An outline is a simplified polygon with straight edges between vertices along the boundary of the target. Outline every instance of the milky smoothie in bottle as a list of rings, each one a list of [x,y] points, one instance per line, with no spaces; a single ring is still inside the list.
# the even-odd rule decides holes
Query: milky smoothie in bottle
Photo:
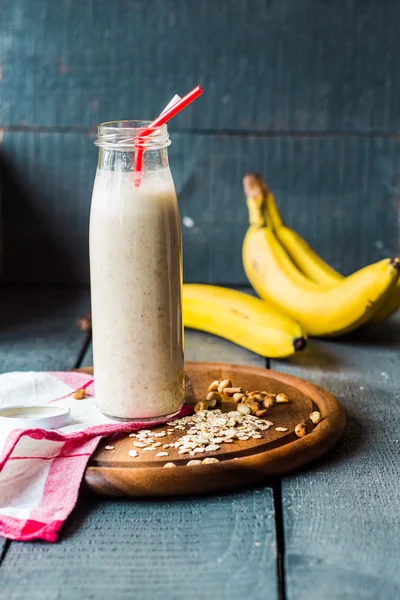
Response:
[[[99,164],[94,185],[90,219],[90,253],[95,393],[97,407],[105,414],[114,418],[130,420],[151,418],[174,414],[181,408],[184,398],[183,342],[181,306],[181,233],[177,199],[169,167],[165,160],[153,161],[152,167],[144,170],[140,187],[135,186],[132,171],[118,151],[112,150],[114,158]]]

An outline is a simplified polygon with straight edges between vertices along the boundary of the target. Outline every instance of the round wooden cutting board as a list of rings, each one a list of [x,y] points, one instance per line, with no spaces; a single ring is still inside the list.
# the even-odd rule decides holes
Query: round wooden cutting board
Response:
[[[308,464],[325,454],[338,442],[345,428],[345,415],[341,406],[330,393],[304,380],[281,373],[265,369],[219,363],[185,362],[187,403],[194,403],[205,398],[209,384],[215,380],[231,379],[234,386],[240,386],[248,390],[264,390],[274,393],[284,392],[290,399],[290,404],[280,404],[269,410],[265,418],[274,423],[273,427],[262,432],[262,438],[222,445],[219,451],[193,456],[178,454],[178,450],[169,448],[167,457],[155,457],[156,452],[145,452],[133,446],[134,439],[125,435],[112,443],[114,450],[106,450],[107,440],[102,440],[98,449],[90,460],[85,475],[86,484],[97,493],[114,496],[168,496],[188,494],[210,493],[264,481],[267,477],[284,475]],[[221,462],[187,467],[188,460],[203,458],[212,455]],[[309,434],[299,439],[294,432],[295,425],[306,421]],[[314,427],[308,416],[316,409],[322,414],[322,421]],[[164,443],[171,443],[184,434],[183,430],[159,439]],[[235,409],[236,405],[231,401],[222,404],[223,413]],[[152,428],[154,432],[166,431],[169,427],[165,425]],[[136,458],[129,457],[128,451],[134,449],[140,453]],[[166,462],[175,462],[176,468],[163,468]],[[274,427],[287,427],[288,432],[277,432]],[[84,371],[92,372],[91,368]]]

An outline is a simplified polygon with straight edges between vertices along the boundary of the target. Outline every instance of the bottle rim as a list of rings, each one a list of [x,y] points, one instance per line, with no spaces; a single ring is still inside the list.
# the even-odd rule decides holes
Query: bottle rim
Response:
[[[136,148],[140,147],[144,149],[160,149],[167,148],[171,143],[169,137],[167,125],[165,124],[161,126],[152,128],[152,133],[141,138],[140,135],[143,131],[148,129],[151,121],[139,120],[121,120],[119,121],[110,121],[99,124],[97,130],[97,137],[95,141],[95,145],[101,148],[124,151],[128,150],[132,151]]]

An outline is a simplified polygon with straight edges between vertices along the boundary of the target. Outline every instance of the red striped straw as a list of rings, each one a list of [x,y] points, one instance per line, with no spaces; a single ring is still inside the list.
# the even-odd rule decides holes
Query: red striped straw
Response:
[[[204,92],[199,85],[169,108],[163,112],[141,132],[137,139],[136,143],[134,163],[134,182],[136,187],[140,186],[142,176],[143,160],[143,155],[144,149],[139,145],[143,138],[151,134],[154,129],[161,126],[167,122],[192,102]]]

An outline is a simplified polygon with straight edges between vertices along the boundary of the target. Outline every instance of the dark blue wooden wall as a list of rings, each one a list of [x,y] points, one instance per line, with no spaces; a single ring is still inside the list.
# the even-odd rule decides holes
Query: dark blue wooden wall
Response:
[[[199,82],[206,94],[172,122],[170,157],[183,217],[191,217],[193,227],[183,226],[185,280],[240,284],[246,282],[241,263],[241,241],[248,222],[240,180],[247,169],[263,172],[275,192],[285,218],[335,266],[348,273],[366,263],[400,251],[400,34],[400,3],[396,0],[13,0],[0,1],[0,128],[2,132],[2,224],[4,280],[88,282],[88,217],[97,151],[93,144],[96,124],[104,120],[154,117],[175,92],[183,94]]]

